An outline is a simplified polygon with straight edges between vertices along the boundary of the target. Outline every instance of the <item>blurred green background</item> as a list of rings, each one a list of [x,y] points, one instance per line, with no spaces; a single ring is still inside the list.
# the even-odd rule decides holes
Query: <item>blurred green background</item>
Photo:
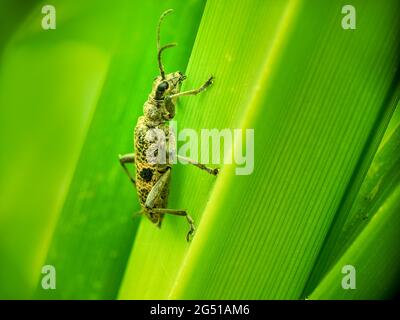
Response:
[[[357,30],[343,30],[341,26],[343,1],[291,0],[254,0],[229,2],[216,0],[118,1],[22,1],[0,0],[0,147],[0,299],[172,299],[176,298],[193,299],[376,299],[391,298],[396,292],[400,278],[399,225],[400,183],[399,48],[400,29],[398,0],[358,0],[351,3],[357,10]],[[132,152],[132,131],[157,73],[155,30],[160,13],[169,8],[175,9],[162,26],[162,43],[178,42],[178,47],[166,51],[163,62],[168,72],[180,70],[189,76],[183,89],[199,86],[211,73],[217,77],[214,86],[200,96],[180,99],[176,118],[181,128],[255,128],[255,170],[251,176],[236,176],[232,165],[223,165],[220,176],[216,180],[186,165],[175,168],[171,189],[170,208],[187,208],[195,220],[199,230],[190,245],[183,240],[188,225],[178,218],[168,217],[160,231],[144,219],[131,219],[139,207],[135,192],[119,166],[117,154]],[[358,290],[344,290],[340,287],[341,265],[356,264]],[[41,269],[44,264],[55,265],[57,272],[57,290],[43,290],[40,285]],[[56,7],[56,30],[43,30],[41,9],[46,3]]]
[[[0,222],[1,297],[28,297],[36,283],[60,209],[64,201],[85,136],[102,86],[121,26],[121,20],[125,19],[123,11],[110,10],[108,2],[89,1],[67,4],[62,1],[56,2],[58,29],[46,32],[41,27],[41,1],[5,1],[1,0],[1,11],[3,15],[1,33],[1,74],[0,78],[1,132],[1,187]]]

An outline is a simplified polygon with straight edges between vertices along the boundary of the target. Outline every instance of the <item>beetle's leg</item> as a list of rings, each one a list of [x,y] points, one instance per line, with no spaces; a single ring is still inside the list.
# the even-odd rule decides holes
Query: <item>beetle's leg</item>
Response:
[[[162,208],[153,208],[152,211],[153,212],[161,214],[169,214],[174,215],[187,217],[186,218],[189,224],[190,228],[187,234],[186,239],[189,243],[190,239],[190,238],[193,234],[195,230],[194,222],[193,218],[189,215],[187,213],[185,210],[181,210]]]
[[[203,170],[204,170],[210,174],[217,176],[219,172],[219,169],[218,168],[212,169],[214,168],[210,168],[194,160],[183,156],[177,155],[178,160],[182,160],[191,164]]]
[[[183,96],[192,95],[196,95],[202,92],[208,88],[213,82],[214,77],[212,75],[200,88],[191,90],[185,91],[170,95],[165,98],[170,99],[171,99]]]
[[[130,154],[120,155],[119,156],[119,160],[121,165],[126,173],[133,184],[135,187],[136,185],[135,181],[130,172],[126,166],[126,163],[133,163],[133,165],[135,161],[134,157],[134,153],[128,153]]]
[[[170,169],[168,169],[160,178],[155,184],[149,193],[146,200],[145,205],[148,210],[154,213],[163,214],[168,214],[187,217],[186,218],[190,226],[190,229],[187,235],[187,241],[189,241],[191,236],[194,232],[195,228],[194,226],[194,222],[190,215],[189,216],[185,210],[181,210],[162,208],[154,208],[154,205],[161,195],[165,187],[167,187],[167,183],[169,183],[170,177]]]

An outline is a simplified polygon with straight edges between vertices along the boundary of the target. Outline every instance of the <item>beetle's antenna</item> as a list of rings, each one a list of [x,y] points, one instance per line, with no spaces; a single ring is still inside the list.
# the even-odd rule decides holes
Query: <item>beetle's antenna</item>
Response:
[[[165,45],[161,47],[160,44],[160,27],[163,20],[165,16],[173,12],[173,9],[169,9],[162,13],[162,15],[160,17],[157,28],[157,44],[158,56],[157,54],[158,64],[159,68],[162,79],[165,79],[165,72],[164,68],[162,64],[161,55],[164,50],[168,48],[170,48],[176,46],[176,43],[173,43]]]

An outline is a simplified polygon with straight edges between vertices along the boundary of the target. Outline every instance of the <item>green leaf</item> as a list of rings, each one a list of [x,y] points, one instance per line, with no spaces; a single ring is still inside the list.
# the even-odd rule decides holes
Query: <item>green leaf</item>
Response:
[[[341,29],[341,2],[295,1],[267,1],[229,2],[208,0],[187,71],[190,80],[186,86],[191,88],[205,80],[208,71],[216,75],[215,85],[208,91],[197,98],[181,99],[177,121],[187,128],[255,128],[254,173],[248,176],[237,176],[233,165],[225,165],[216,181],[193,168],[179,167],[171,186],[170,208],[187,208],[198,224],[198,231],[191,244],[186,244],[183,239],[187,225],[169,216],[159,232],[146,220],[140,225],[120,292],[119,298],[250,299],[289,299],[300,298],[336,214],[359,169],[361,158],[370,163],[373,156],[372,142],[378,143],[395,105],[388,105],[386,97],[392,94],[398,60],[396,3],[392,1],[385,6],[372,2],[355,1],[354,6],[358,9],[357,31]]]
[[[387,131],[365,179],[344,227],[337,240],[338,244],[335,251],[341,248],[343,252],[336,253],[339,257],[331,267],[323,280],[311,295],[311,299],[377,299],[390,298],[395,294],[400,280],[399,263],[400,251],[395,243],[399,237],[399,223],[398,214],[400,199],[400,157],[399,153],[400,147],[400,108],[398,104]],[[350,264],[356,267],[356,276],[357,290],[343,290],[340,284],[344,275],[341,270],[345,264]],[[395,95],[395,100],[399,101],[400,90],[398,86]]]
[[[399,214],[400,206],[400,186],[397,182],[397,187],[380,206],[376,213],[368,224],[344,254],[329,272],[311,295],[309,299],[390,299],[396,294],[400,280],[399,264],[400,258],[400,248],[396,242],[400,235],[400,218]],[[341,283],[347,272],[342,272],[342,268],[346,265],[352,265],[355,269],[355,289],[343,289]]]
[[[305,290],[304,296],[308,295],[322,279],[354,241],[389,195],[397,185],[400,180],[400,155],[399,151],[400,147],[399,143],[400,139],[400,123],[398,115],[400,114],[400,108],[397,107],[396,111],[393,116],[371,165],[369,165],[370,161],[368,156],[361,159],[361,165],[354,183],[351,186],[352,190],[348,191],[345,197],[342,205],[337,214],[336,220],[332,223],[330,232],[325,242]],[[397,81],[394,81],[395,86],[393,95],[388,103],[388,107],[383,116],[386,117],[391,114],[393,107],[400,99],[400,87]],[[374,133],[374,137],[367,154],[375,153],[377,142],[381,140],[382,132],[387,121],[381,121],[381,124]],[[364,171],[368,164],[368,172],[365,176]],[[361,188],[358,184],[362,182]]]
[[[200,85],[210,74],[214,74],[216,78],[214,86],[197,97],[181,98],[177,116],[178,128],[193,128],[199,133],[202,128],[230,128],[239,126],[242,115],[246,113],[247,103],[257,92],[257,85],[263,81],[269,65],[260,70],[260,65],[265,64],[265,51],[271,49],[272,44],[280,45],[281,38],[273,42],[266,36],[261,41],[256,37],[247,37],[247,35],[262,29],[265,34],[274,35],[278,27],[285,28],[284,24],[279,21],[285,9],[284,3],[272,7],[266,4],[244,5],[231,4],[231,10],[225,11],[226,3],[208,1],[187,71],[188,79],[182,90]],[[120,292],[120,298],[141,298],[162,299],[168,297],[190,246],[183,240],[188,228],[185,220],[166,216],[161,232],[157,230],[147,220],[141,224],[132,251],[126,274]],[[179,166],[173,172],[169,208],[186,208],[196,221],[199,221],[212,191],[215,178],[204,173],[193,167]],[[261,9],[271,17],[266,23],[263,18],[253,19]],[[200,228],[192,242],[191,247],[203,236]],[[226,172],[222,172],[217,181],[229,176]],[[220,30],[220,32],[209,32],[212,30]]]

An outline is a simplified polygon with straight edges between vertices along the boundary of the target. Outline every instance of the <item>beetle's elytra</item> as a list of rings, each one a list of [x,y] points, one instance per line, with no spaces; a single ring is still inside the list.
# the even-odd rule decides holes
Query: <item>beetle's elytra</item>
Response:
[[[178,97],[192,95],[196,95],[202,92],[213,83],[213,77],[210,77],[200,88],[181,92],[180,91],[181,83],[187,78],[180,71],[165,74],[164,67],[162,63],[162,53],[165,49],[170,48],[176,45],[174,42],[160,47],[160,27],[164,17],[174,10],[170,9],[164,12],[160,17],[157,28],[157,57],[160,74],[153,82],[152,90],[147,100],[144,104],[143,110],[144,114],[138,120],[134,132],[134,145],[135,153],[131,153],[119,156],[120,163],[132,182],[136,187],[141,207],[141,213],[145,214],[153,223],[160,227],[164,215],[168,214],[186,217],[190,227],[186,237],[188,242],[195,229],[193,218],[184,210],[168,209],[167,206],[170,180],[171,176],[172,164],[168,161],[165,163],[156,163],[148,161],[147,156],[150,143],[146,137],[147,132],[155,129],[164,131],[164,137],[169,137],[169,130],[168,121],[172,119],[175,115],[175,107]],[[220,170],[210,168],[202,164],[190,159],[182,157],[178,155],[178,159],[184,160],[189,163],[213,175],[217,175]],[[125,164],[131,163],[136,165],[136,172],[134,179]],[[165,151],[167,160],[169,151]]]

